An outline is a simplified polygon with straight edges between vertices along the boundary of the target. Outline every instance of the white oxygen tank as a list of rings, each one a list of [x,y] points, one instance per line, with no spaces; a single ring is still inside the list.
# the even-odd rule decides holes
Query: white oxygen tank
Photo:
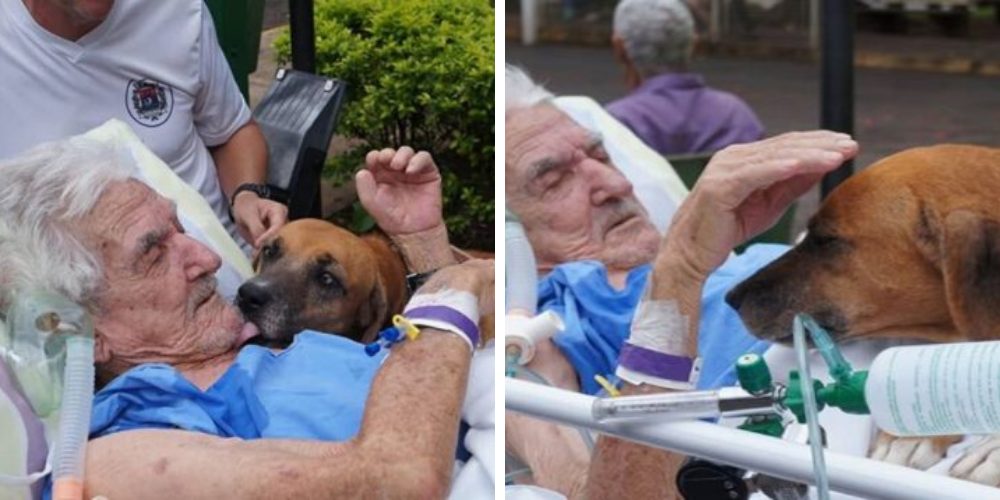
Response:
[[[865,388],[866,400],[876,425],[881,429],[897,436],[919,436],[1000,433],[1000,341],[990,341],[890,348],[877,356],[870,368]]]

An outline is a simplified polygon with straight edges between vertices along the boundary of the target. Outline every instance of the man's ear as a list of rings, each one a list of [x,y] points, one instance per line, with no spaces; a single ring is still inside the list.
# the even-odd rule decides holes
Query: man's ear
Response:
[[[381,276],[377,276],[373,288],[367,299],[363,301],[358,310],[356,325],[361,332],[360,342],[367,343],[374,341],[378,333],[384,324],[388,321],[388,303],[386,291]]]
[[[631,63],[624,45],[624,40],[619,35],[615,34],[612,37],[611,41],[613,53],[616,61],[626,66],[627,66]]]
[[[639,86],[641,82],[638,71],[626,49],[624,41],[619,35],[612,35],[612,47],[615,58],[624,68],[626,86],[631,90]]]
[[[94,362],[97,364],[103,364],[111,360],[112,355],[110,346],[104,338],[103,334],[95,329],[94,340]]]
[[[941,267],[944,281],[946,298],[953,321],[958,331],[970,340],[986,340],[994,337],[993,333],[1000,329],[1000,222],[966,210],[959,210],[950,213],[944,218],[941,248]]]

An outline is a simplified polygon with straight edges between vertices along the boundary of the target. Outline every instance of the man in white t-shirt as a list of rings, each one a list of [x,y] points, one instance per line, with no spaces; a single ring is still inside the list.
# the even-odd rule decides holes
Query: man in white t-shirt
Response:
[[[286,222],[287,207],[262,197],[267,165],[267,146],[235,82],[217,40],[211,16],[203,0],[0,0],[0,159],[11,157],[39,143],[79,134],[115,117],[129,124],[148,147],[205,197],[223,224],[246,252]]]

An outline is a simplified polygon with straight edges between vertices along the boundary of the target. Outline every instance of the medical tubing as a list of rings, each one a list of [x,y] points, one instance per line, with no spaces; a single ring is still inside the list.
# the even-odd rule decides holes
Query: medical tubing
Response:
[[[523,227],[516,215],[506,210],[505,256],[507,260],[506,267],[506,312],[518,310],[528,317],[533,316],[537,307],[537,274],[534,253]]]
[[[504,339],[508,356],[517,352],[517,362],[522,365],[529,363],[534,357],[536,345],[541,342],[553,336],[564,329],[565,325],[561,318],[553,311],[549,310],[532,317],[522,316],[518,310],[506,316],[506,330]]]
[[[94,349],[94,339],[85,335],[69,335],[66,341],[67,354],[61,412],[58,436],[55,445],[55,452],[53,472],[53,500],[78,500],[82,498],[83,489],[85,448],[88,436],[95,378],[93,357]]]
[[[725,417],[737,417],[757,415],[774,415],[777,411],[776,401],[771,393],[755,396],[738,387],[728,387],[710,391],[667,392],[655,394],[598,398],[593,402],[592,413],[595,420],[599,422],[614,419],[654,419],[662,421]]]
[[[833,378],[838,381],[844,381],[853,371],[853,369],[824,328],[819,326],[811,316],[805,314],[801,314],[802,327],[806,328],[816,348],[828,367],[828,371]]]
[[[803,323],[803,315],[796,315],[793,321],[793,338],[799,370],[801,375],[800,381],[804,402],[807,426],[809,431],[809,441],[816,483],[817,493],[819,500],[830,500],[829,483],[823,451],[823,439],[818,420],[818,410],[807,355],[807,345]]]

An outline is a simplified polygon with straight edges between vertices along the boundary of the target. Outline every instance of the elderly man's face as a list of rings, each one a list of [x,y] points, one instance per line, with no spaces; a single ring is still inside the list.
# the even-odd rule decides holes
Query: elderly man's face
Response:
[[[534,249],[540,268],[547,269],[564,262],[588,259],[600,260],[611,269],[624,270],[651,261],[658,249],[659,235],[634,195],[631,184],[612,164],[601,143],[600,137],[579,126],[554,106],[545,104],[512,111],[506,115],[506,193],[508,206],[520,217]]]
[[[98,295],[95,322],[97,333],[97,360],[114,372],[145,362],[162,362],[172,364],[195,363],[215,357],[233,349],[244,339],[246,327],[238,311],[222,299],[215,289],[214,273],[220,266],[219,257],[203,245],[184,234],[172,203],[136,181],[113,183],[81,224],[85,243],[96,250],[103,262],[105,280]]]

